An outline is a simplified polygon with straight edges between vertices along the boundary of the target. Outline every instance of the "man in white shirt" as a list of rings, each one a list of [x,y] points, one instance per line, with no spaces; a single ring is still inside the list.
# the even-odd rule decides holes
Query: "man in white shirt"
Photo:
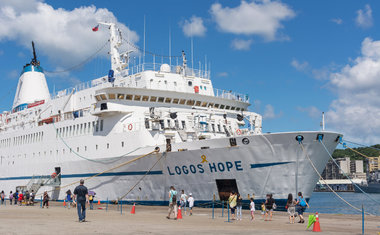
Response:
[[[186,216],[186,206],[188,197],[184,192],[184,190],[181,190],[180,203],[181,208],[184,212]]]

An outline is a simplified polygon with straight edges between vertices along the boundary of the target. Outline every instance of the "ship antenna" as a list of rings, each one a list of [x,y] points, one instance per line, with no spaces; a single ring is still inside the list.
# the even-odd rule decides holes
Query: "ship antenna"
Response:
[[[35,66],[39,65],[38,64],[37,58],[35,50],[34,42],[32,41],[33,54],[33,58],[31,64]]]

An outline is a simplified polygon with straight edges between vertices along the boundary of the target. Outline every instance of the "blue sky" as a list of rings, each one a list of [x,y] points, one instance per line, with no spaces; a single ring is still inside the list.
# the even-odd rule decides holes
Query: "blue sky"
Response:
[[[263,130],[269,132],[308,130],[320,130],[321,111],[326,112],[326,129],[342,132],[349,139],[367,144],[380,143],[380,34],[378,29],[380,1],[268,1],[185,1],[181,0],[153,1],[76,1],[0,0],[0,68],[2,72],[0,92],[0,109],[10,111],[19,75],[23,65],[31,60],[30,42],[34,39],[41,64],[48,71],[63,70],[81,63],[105,43],[108,29],[102,27],[95,33],[90,30],[99,20],[116,22],[128,39],[143,48],[144,14],[146,19],[146,50],[165,55],[169,54],[168,38],[170,28],[172,41],[172,55],[179,55],[184,49],[190,61],[191,35],[194,41],[194,65],[198,68],[198,62],[206,59],[211,65],[213,87],[249,94],[252,105],[250,110],[264,115]],[[46,74],[51,93],[106,74],[109,68],[106,48],[89,63],[77,70],[64,73]]]

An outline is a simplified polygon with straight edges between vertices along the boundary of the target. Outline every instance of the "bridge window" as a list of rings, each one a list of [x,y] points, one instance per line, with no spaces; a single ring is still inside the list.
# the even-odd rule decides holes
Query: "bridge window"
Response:
[[[166,98],[165,101],[165,103],[171,103],[172,98],[171,100],[171,98]]]
[[[148,101],[149,100],[149,96],[143,96],[142,99],[142,101]]]
[[[196,104],[194,105],[199,106],[201,105],[201,101],[196,101]]]
[[[220,109],[224,109],[225,105],[220,105]]]
[[[207,107],[207,102],[203,102],[202,105],[202,107]]]
[[[186,100],[187,99],[181,99],[179,103],[183,105],[185,104]]]
[[[100,96],[102,100],[107,100],[106,95],[105,94],[101,94]]]
[[[126,100],[132,100],[133,96],[134,95],[128,95],[130,94],[126,95]]]
[[[158,102],[162,102],[160,103],[164,102],[164,97],[159,97],[158,100]]]
[[[178,104],[179,103],[179,99],[175,98],[176,99],[173,99],[172,103],[174,104]]]
[[[109,99],[115,99],[116,97],[116,95],[114,94],[108,94]]]
[[[141,99],[141,95],[135,95],[134,100],[136,101],[140,101]]]
[[[150,102],[156,102],[157,98],[158,97],[152,96],[150,98]]]
[[[119,97],[117,98],[123,100],[125,96],[124,94],[118,94],[117,96]]]
[[[188,100],[186,104],[189,105],[194,105],[195,101],[193,100]]]
[[[215,104],[214,107],[215,108],[219,108],[219,104]]]

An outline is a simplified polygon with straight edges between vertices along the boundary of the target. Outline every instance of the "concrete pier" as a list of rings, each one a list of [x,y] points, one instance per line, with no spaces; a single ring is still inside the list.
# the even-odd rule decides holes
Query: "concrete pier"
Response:
[[[0,234],[105,234],[208,234],[267,234],[312,234],[312,227],[306,230],[307,222],[303,224],[289,224],[288,215],[284,212],[275,212],[272,221],[264,221],[259,211],[256,212],[254,221],[250,221],[250,212],[246,210],[243,211],[243,221],[237,221],[227,222],[227,213],[222,217],[221,209],[215,209],[215,219],[212,219],[212,209],[194,208],[192,216],[186,215],[185,217],[183,210],[183,219],[179,220],[167,219],[167,207],[140,206],[136,205],[136,214],[130,215],[131,205],[123,205],[123,215],[117,210],[117,206],[113,205],[108,207],[108,211],[105,210],[105,205],[94,205],[94,210],[87,210],[87,222],[79,223],[77,215],[76,208],[67,209],[63,207],[61,202],[51,203],[50,209],[41,209],[37,203],[35,206],[16,206],[12,205],[0,206]],[[322,234],[361,234],[362,230],[362,224],[361,215],[323,214],[319,215],[322,232]],[[380,231],[380,217],[372,216],[366,216],[365,221],[365,234],[378,234]]]

